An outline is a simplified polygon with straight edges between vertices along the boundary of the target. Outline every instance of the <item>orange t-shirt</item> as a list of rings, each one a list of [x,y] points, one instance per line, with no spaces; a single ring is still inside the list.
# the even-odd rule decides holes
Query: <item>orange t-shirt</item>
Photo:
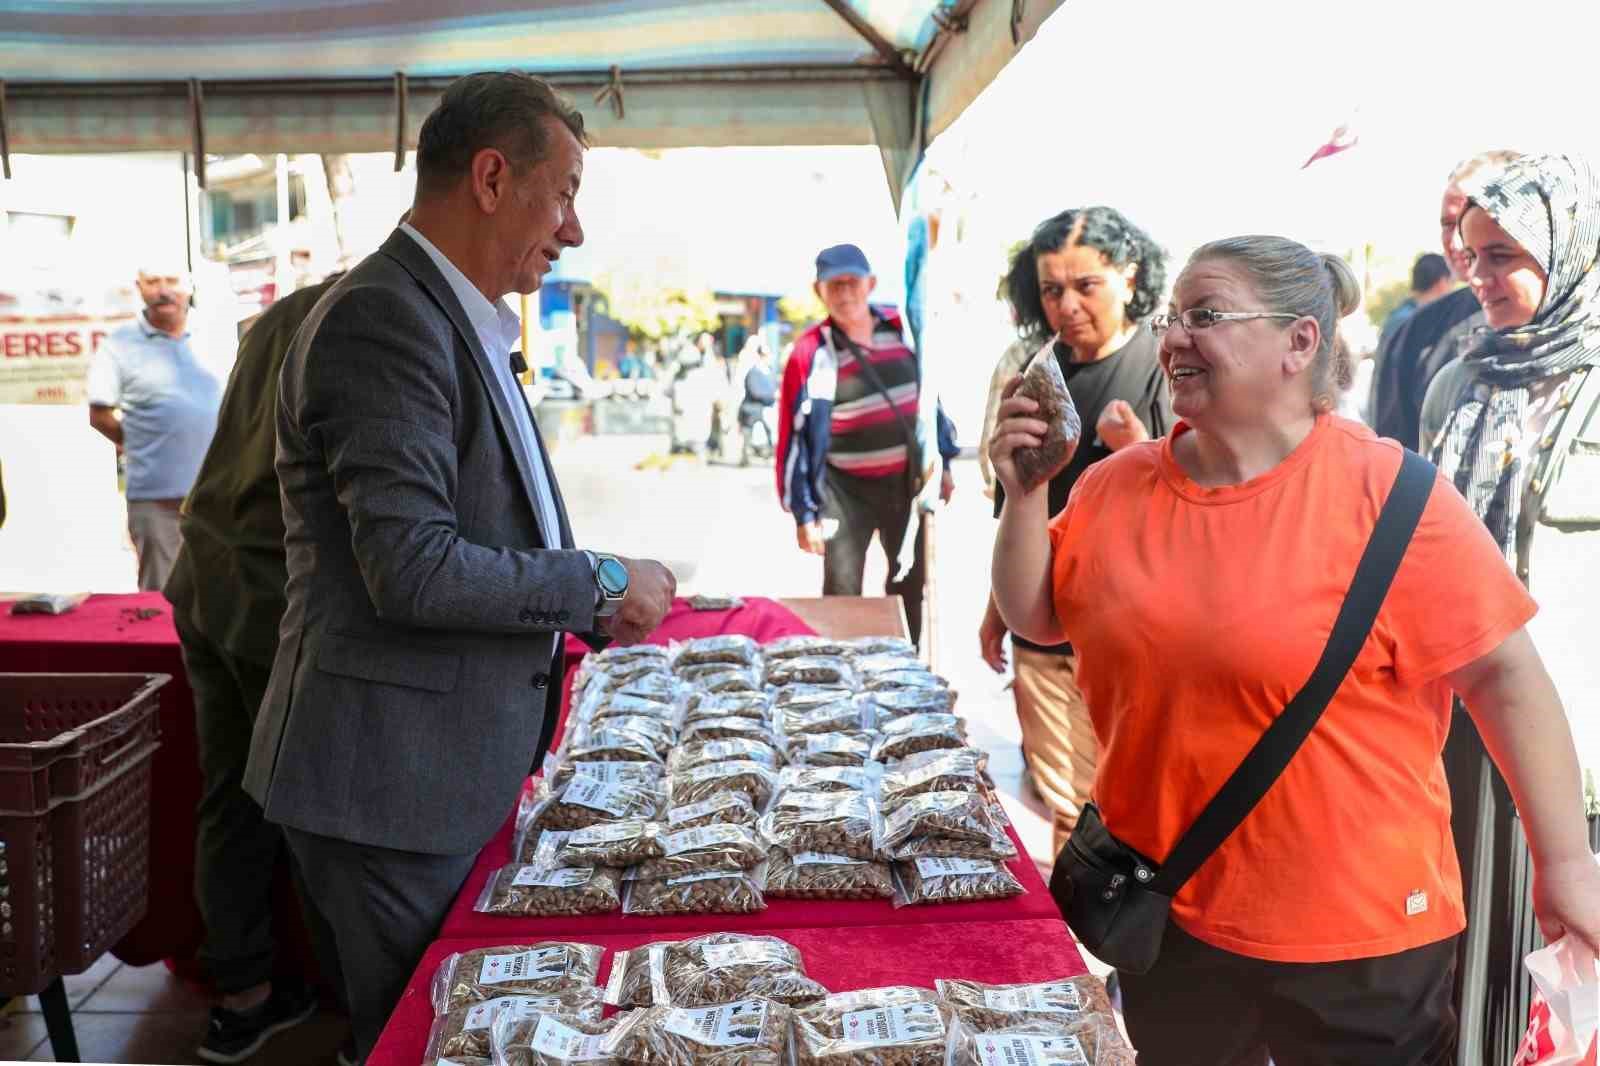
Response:
[[[1401,460],[1401,448],[1358,423],[1325,414],[1297,449],[1271,472],[1240,485],[1206,489],[1188,478],[1173,457],[1173,442],[1190,428],[1180,421],[1168,438],[1123,450],[1086,471],[1050,528],[1056,611],[1079,658],[1079,678],[1102,750],[1094,795],[1110,831],[1159,863],[1310,674],[1320,656]],[[1442,478],[1437,484],[1373,629],[1355,665],[1306,742],[1260,804],[1176,896],[1171,916],[1187,933],[1224,950],[1271,961],[1322,962],[1390,954],[1435,942],[1465,928],[1460,875],[1451,835],[1449,792],[1439,756],[1450,725],[1451,694],[1442,677],[1493,650],[1534,616],[1536,607],[1460,494]]]

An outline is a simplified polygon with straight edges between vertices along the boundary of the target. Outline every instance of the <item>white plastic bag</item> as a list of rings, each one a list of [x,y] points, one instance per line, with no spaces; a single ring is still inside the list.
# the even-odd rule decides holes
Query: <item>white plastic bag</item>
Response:
[[[1597,1028],[1600,1024],[1600,961],[1587,947],[1568,934],[1544,948],[1529,954],[1524,963],[1536,984],[1528,1027],[1513,1066],[1595,1066],[1597,1058]]]

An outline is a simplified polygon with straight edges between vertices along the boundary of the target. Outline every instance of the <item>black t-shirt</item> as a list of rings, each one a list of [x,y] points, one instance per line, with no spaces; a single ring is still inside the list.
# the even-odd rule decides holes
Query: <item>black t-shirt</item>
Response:
[[[1429,352],[1456,325],[1479,312],[1479,303],[1471,291],[1463,287],[1417,310],[1395,332],[1386,345],[1380,347],[1373,396],[1373,427],[1379,436],[1390,437],[1413,449],[1418,447],[1421,409],[1432,377],[1454,354],[1441,358],[1427,358]]]
[[[1165,436],[1173,424],[1170,393],[1158,360],[1158,343],[1146,321],[1122,348],[1101,360],[1090,362],[1070,362],[1070,350],[1058,340],[1053,348],[1083,427],[1084,438],[1068,465],[1048,484],[1048,505],[1051,516],[1058,514],[1066,503],[1073,486],[1086,469],[1113,453],[1099,439],[1094,429],[1103,411],[1114,399],[1127,401],[1155,440]],[[1070,645],[1042,646],[1011,635],[1015,644],[1025,649],[1065,653],[1070,651]],[[1004,500],[1004,489],[996,482],[995,518],[999,517]]]

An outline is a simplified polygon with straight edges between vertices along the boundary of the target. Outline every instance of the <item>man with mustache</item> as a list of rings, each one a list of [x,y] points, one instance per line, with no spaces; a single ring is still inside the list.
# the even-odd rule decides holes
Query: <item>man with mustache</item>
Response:
[[[126,489],[129,533],[137,556],[139,589],[160,590],[174,565],[180,545],[179,506],[193,484],[214,431],[222,392],[222,381],[196,358],[187,326],[191,289],[186,271],[151,262],[138,269],[137,286],[145,308],[136,320],[113,331],[91,360],[87,385],[90,424],[126,455]]]

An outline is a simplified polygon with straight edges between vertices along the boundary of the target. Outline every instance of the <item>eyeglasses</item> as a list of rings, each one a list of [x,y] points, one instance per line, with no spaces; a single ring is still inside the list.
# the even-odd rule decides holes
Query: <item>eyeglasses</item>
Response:
[[[1176,324],[1181,324],[1189,333],[1210,328],[1219,322],[1258,319],[1279,319],[1296,320],[1302,316],[1280,312],[1222,312],[1202,307],[1188,309],[1180,314],[1162,314],[1151,317],[1151,326],[1155,335],[1159,336]]]

